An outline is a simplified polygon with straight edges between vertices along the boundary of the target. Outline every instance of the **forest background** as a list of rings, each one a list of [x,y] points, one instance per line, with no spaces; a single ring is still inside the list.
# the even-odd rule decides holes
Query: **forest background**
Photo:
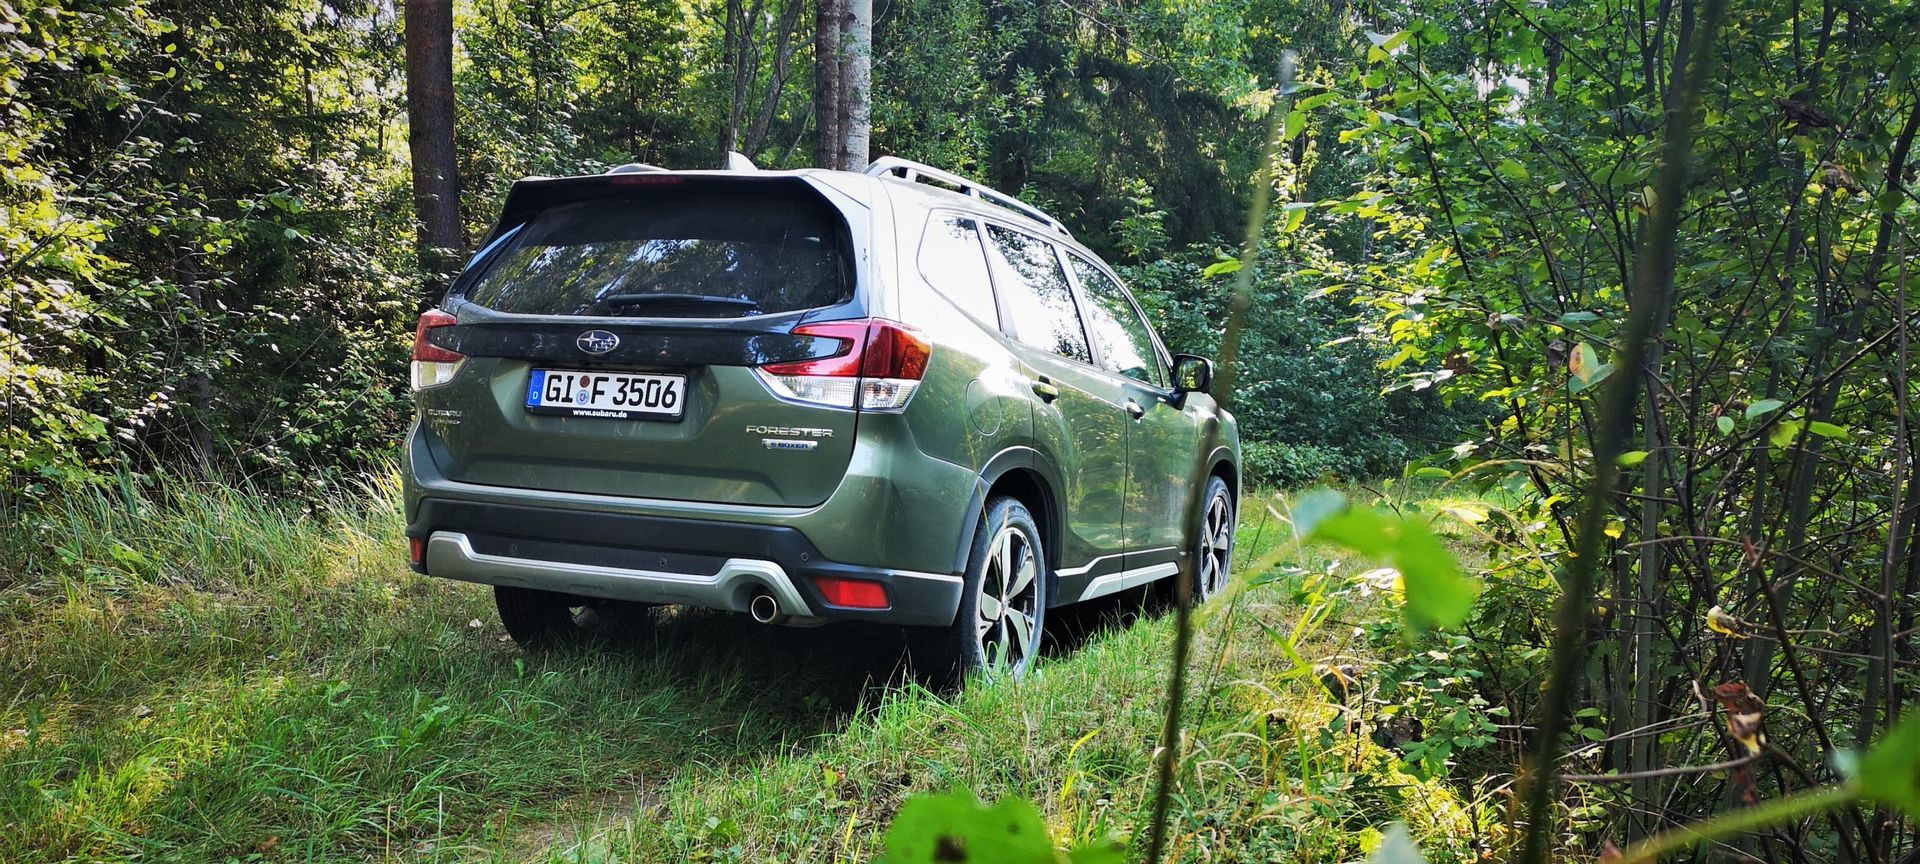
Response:
[[[1455,534],[1488,591],[1455,628],[1380,625],[1391,650],[1367,668],[1369,692],[1422,730],[1396,757],[1410,770],[1498,802],[1544,727],[1569,733],[1556,842],[1645,837],[1664,826],[1844,780],[1850,753],[1893,725],[1914,686],[1920,499],[1911,330],[1920,302],[1914,283],[1920,10],[1884,0],[1797,0],[1791,3],[1250,0],[889,0],[873,7],[871,148],[974,175],[1050,210],[1117,265],[1176,350],[1218,351],[1247,201],[1271,193],[1234,392],[1256,485],[1401,476],[1438,485],[1411,513]],[[0,2],[0,355],[6,386],[0,465],[11,549],[52,549],[27,518],[87,489],[195,472],[299,502],[324,502],[390,459],[409,410],[402,371],[412,322],[445,270],[417,254],[400,8],[384,2]],[[815,157],[815,19],[799,0],[476,0],[454,6],[453,94],[461,242],[481,236],[507,186],[522,175],[594,172],[625,161],[710,168],[730,146],[766,166],[804,166]],[[1913,848],[1908,824],[1852,801],[1781,823],[1729,852],[1777,860],[1898,861]],[[0,584],[46,589],[61,557],[22,551]],[[1598,396],[1631,376],[1630,413],[1607,415]],[[1577,505],[1595,477],[1617,475],[1588,520]],[[1698,124],[1674,159],[1675,117]],[[1285,52],[1300,58],[1297,78],[1279,85]]]

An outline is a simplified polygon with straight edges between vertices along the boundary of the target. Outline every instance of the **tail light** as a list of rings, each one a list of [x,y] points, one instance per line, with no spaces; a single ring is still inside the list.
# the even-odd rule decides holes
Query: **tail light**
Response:
[[[779,398],[798,403],[828,407],[892,413],[903,411],[924,376],[931,353],[931,343],[914,328],[881,318],[806,324],[793,329],[792,334],[840,340],[840,349],[828,357],[762,366],[754,370],[765,386]]]
[[[411,376],[412,388],[416,391],[446,383],[452,379],[459,365],[465,358],[461,354],[429,342],[428,335],[431,330],[455,325],[457,321],[454,315],[440,310],[431,310],[420,316],[412,351]]]

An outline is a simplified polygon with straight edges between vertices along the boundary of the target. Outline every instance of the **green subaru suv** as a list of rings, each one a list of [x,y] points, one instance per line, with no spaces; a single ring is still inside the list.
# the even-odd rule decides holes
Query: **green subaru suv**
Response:
[[[406,515],[414,569],[429,575],[492,585],[505,629],[521,645],[545,645],[585,631],[612,606],[675,604],[741,612],[762,623],[885,622],[912,628],[916,666],[938,676],[990,669],[1022,674],[1035,660],[1048,610],[1184,574],[1201,600],[1225,586],[1240,483],[1236,422],[1209,397],[1210,361],[1167,352],[1113,271],[1040,209],[938,169],[887,157],[864,171],[671,171],[631,164],[603,175],[525,180],[513,185],[498,223],[439,307],[420,318],[411,363],[418,413],[406,445]]]

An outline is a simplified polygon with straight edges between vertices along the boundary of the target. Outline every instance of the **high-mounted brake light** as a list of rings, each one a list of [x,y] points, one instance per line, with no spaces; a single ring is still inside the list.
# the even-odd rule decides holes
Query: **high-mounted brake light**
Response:
[[[438,309],[426,311],[419,319],[412,351],[411,376],[412,388],[416,391],[446,383],[452,379],[461,362],[465,359],[463,355],[430,342],[428,336],[431,330],[457,324],[456,316]]]
[[[757,367],[755,372],[769,390],[782,399],[805,404],[897,414],[905,408],[923,378],[931,353],[931,344],[918,330],[893,321],[874,318],[806,324],[795,328],[792,334],[839,340],[840,346],[834,354],[819,358]]]
[[[648,172],[644,173],[625,173],[608,176],[607,182],[612,185],[619,186],[676,186],[683,185],[685,181],[682,177],[659,173]]]

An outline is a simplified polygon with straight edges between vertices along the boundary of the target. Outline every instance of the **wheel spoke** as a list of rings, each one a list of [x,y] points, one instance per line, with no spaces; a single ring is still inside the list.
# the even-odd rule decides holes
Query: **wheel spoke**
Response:
[[[1032,584],[1037,574],[1037,568],[1035,559],[1030,549],[1023,546],[1017,568],[1013,571],[1014,577],[1012,583],[1007,590],[1007,596],[1010,600],[1023,594]]]
[[[1032,652],[1032,632],[1033,620],[1031,615],[1014,609],[1007,619],[1017,653],[1010,655],[1009,661],[1016,664],[1025,660]]]
[[[978,607],[979,617],[982,622],[988,623],[999,620],[1004,615],[1004,605],[1001,599],[987,592],[983,592],[980,597]]]

